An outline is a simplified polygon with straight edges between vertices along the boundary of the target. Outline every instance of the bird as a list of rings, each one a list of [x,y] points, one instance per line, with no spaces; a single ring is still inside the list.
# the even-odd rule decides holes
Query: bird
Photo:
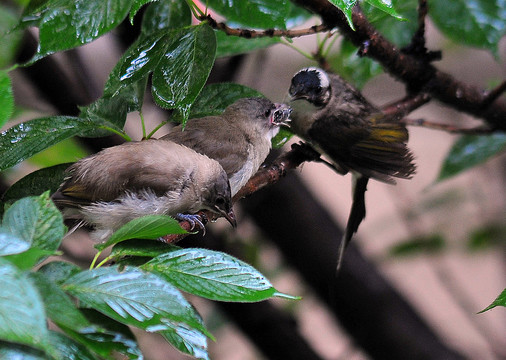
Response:
[[[71,165],[66,171],[67,175],[59,189],[52,195],[52,200],[62,211],[64,218],[78,221],[78,225],[87,225],[92,227],[91,237],[97,241],[105,241],[120,227],[133,219],[146,215],[154,214],[169,215],[179,220],[187,220],[192,224],[192,228],[197,224],[203,228],[201,219],[196,213],[201,210],[209,210],[218,217],[223,216],[236,228],[236,222],[231,203],[231,193],[227,175],[219,163],[189,148],[167,140],[150,139],[130,142],[104,149],[93,155],[84,158]]]
[[[227,107],[221,115],[190,119],[185,126],[179,125],[172,128],[169,133],[161,138],[186,146],[219,162],[229,178],[233,197],[257,171],[266,158],[272,147],[271,140],[279,131],[280,126],[288,121],[291,110],[286,104],[272,102],[265,98],[257,97],[255,98],[242,98]]]
[[[413,155],[406,144],[408,140],[408,131],[398,116],[387,116],[371,103],[355,88],[338,75],[315,67],[308,67],[300,70],[292,77],[289,89],[289,103],[293,110],[289,126],[294,133],[303,139],[306,143],[300,147],[317,153],[330,160],[331,167],[337,172],[343,175],[349,172],[353,173],[352,205],[338,253],[337,272],[341,266],[345,250],[366,215],[365,196],[369,179],[373,179],[390,184],[396,184],[395,178],[411,179],[416,170]]]

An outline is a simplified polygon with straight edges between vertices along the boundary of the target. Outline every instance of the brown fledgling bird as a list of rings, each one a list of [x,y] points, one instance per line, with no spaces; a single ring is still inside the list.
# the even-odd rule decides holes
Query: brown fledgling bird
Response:
[[[146,140],[138,142],[130,142],[102,150],[98,153],[79,160],[67,169],[68,176],[52,198],[55,203],[62,211],[66,219],[75,219],[95,228],[91,235],[95,240],[104,241],[116,230],[131,220],[145,215],[156,214],[170,215],[180,220],[188,220],[193,226],[197,223],[202,226],[199,216],[194,214],[201,210],[209,210],[218,216],[224,216],[235,228],[236,222],[232,208],[230,187],[226,173],[217,161],[213,160],[186,147],[167,140]]]
[[[387,116],[365,99],[361,93],[337,75],[326,72],[318,68],[303,68],[293,76],[289,90],[290,105],[293,109],[290,126],[293,132],[305,140],[320,154],[329,158],[335,170],[342,174],[352,172],[356,181],[353,188],[353,203],[339,250],[337,269],[341,266],[344,252],[352,237],[365,217],[366,213],[364,196],[369,178],[392,184],[396,183],[394,178],[411,178],[415,171],[412,154],[406,144],[408,140],[408,131],[398,118]]]
[[[242,98],[228,106],[221,115],[190,119],[184,128],[180,125],[176,126],[166,135],[161,139],[167,139],[186,146],[219,162],[229,177],[233,197],[257,171],[271,150],[271,140],[279,131],[279,126],[287,122],[291,111],[286,104],[275,104],[264,98]]]

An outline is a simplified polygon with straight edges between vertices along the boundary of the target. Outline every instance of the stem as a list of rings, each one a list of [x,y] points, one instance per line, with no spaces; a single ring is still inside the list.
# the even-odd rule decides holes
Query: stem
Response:
[[[103,265],[108,261],[114,257],[112,256],[108,256],[104,259],[98,264],[97,265],[95,268],[99,268]]]
[[[120,136],[127,141],[132,141],[132,138],[130,137],[125,133],[117,130],[111,127],[105,125],[101,125],[100,128],[110,131]]]
[[[103,251],[99,251],[94,257],[91,263],[89,268],[90,270],[94,269],[96,261],[98,260],[98,258],[102,252]]]
[[[286,40],[287,39],[282,39],[281,43],[291,48],[299,53],[303,56],[309,59],[314,61],[315,59],[315,57],[311,54],[300,49],[291,43]]]
[[[163,122],[162,122],[157,126],[147,135],[146,139],[150,139],[160,128],[168,123],[169,122],[165,121]]]
[[[146,130],[144,117],[142,111],[139,111],[139,115],[141,119],[142,133],[142,138],[145,139],[146,139]]]
[[[205,14],[192,0],[186,0],[187,3],[194,17],[198,19],[201,16],[205,16]]]

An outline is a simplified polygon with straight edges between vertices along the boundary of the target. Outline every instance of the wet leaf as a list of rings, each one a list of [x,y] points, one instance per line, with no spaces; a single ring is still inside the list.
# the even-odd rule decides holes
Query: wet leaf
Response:
[[[403,18],[396,10],[393,5],[393,1],[391,0],[363,0],[373,6],[379,10],[387,14],[392,17],[399,19],[403,19]]]
[[[99,125],[91,121],[69,116],[52,116],[48,117],[35,119],[22,123],[16,125],[0,133],[0,171],[8,168],[54,145],[63,140],[84,132],[90,131],[99,127]]]
[[[463,171],[483,163],[493,156],[503,152],[506,148],[506,133],[498,132],[488,136],[472,135],[465,135],[461,137],[455,142],[443,163],[440,173],[437,180],[440,181],[456,175]]]
[[[120,271],[115,267],[106,267],[81,272],[67,279],[63,286],[64,290],[78,298],[83,307],[95,309],[117,321],[129,325],[135,326],[150,332],[155,332],[169,329],[171,327],[166,323],[184,323],[191,327],[208,334],[200,317],[178,290],[157,275],[143,272],[138,269],[128,267]]]
[[[233,0],[208,0],[207,5],[221,15],[225,17],[228,22],[232,22],[250,27],[267,29],[270,28],[286,28],[285,19],[291,8],[288,0],[257,0],[253,1]]]
[[[38,271],[38,272],[43,274],[48,280],[57,284],[60,285],[64,282],[70,277],[82,271],[77,265],[70,263],[62,261],[52,261],[42,266]]]
[[[177,0],[164,0],[149,5],[143,16],[140,36],[144,37],[160,30],[175,29],[190,26],[192,17],[191,12],[186,2]]]
[[[506,0],[461,0],[445,1],[431,0],[429,3],[429,15],[439,29],[449,38],[458,43],[475,47],[486,48],[496,54],[499,41],[506,33]]]
[[[352,20],[352,9],[357,2],[357,0],[330,0],[328,1],[341,10],[344,14],[350,27],[354,30],[354,26]]]
[[[293,137],[293,133],[285,127],[281,127],[279,132],[272,140],[272,146],[275,150],[276,149],[280,148],[285,144]]]
[[[44,351],[55,357],[56,353],[54,347],[50,344],[49,333],[46,324],[46,320],[42,301],[36,289],[30,281],[25,273],[20,271],[5,260],[0,257],[0,287],[2,290],[0,293],[0,325],[0,339],[6,341],[24,344]]]
[[[287,295],[279,293],[262,274],[251,266],[227,254],[215,251],[203,249],[182,249],[158,256],[141,267],[145,270],[158,273],[175,286],[186,292],[210,299],[222,301],[251,302],[264,300],[274,296],[293,298]]]
[[[166,215],[147,215],[142,217],[134,219],[124,225],[119,229],[104,243],[94,245],[98,250],[102,250],[111,245],[130,239],[155,239],[170,234],[183,234],[188,232],[181,227],[178,221],[171,217]]]
[[[111,251],[111,255],[117,258],[124,256],[135,256],[148,257],[152,258],[165,253],[181,249],[180,247],[159,241],[148,241],[141,239],[133,239],[127,240],[117,244],[113,247]]]
[[[500,306],[506,307],[506,287],[499,296],[487,307],[478,313],[482,313],[491,309],[495,307]]]
[[[28,240],[20,237],[11,233],[10,230],[0,226],[0,256],[2,256],[24,252],[30,248],[31,242]]]
[[[200,331],[188,327],[183,324],[172,324],[171,329],[160,332],[163,337],[177,349],[182,352],[190,355],[198,359],[209,360],[209,355],[207,351],[207,337]]]

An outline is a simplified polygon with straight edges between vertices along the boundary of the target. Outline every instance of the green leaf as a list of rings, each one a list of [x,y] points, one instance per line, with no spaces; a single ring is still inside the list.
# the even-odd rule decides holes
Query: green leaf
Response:
[[[48,190],[53,193],[57,190],[62,183],[65,176],[65,171],[71,163],[66,163],[53,166],[35,171],[27,175],[15,183],[5,192],[2,200],[7,203],[10,203],[21,198],[29,196],[39,195]]]
[[[62,141],[45,150],[42,152],[35,155],[29,159],[29,162],[40,167],[49,167],[64,163],[72,163],[90,154],[73,138],[71,138]]]
[[[192,17],[190,9],[185,1],[173,0],[166,0],[158,2],[149,5],[143,16],[141,30],[141,37],[144,37],[160,30],[164,30],[182,28],[191,25],[191,21]]]
[[[89,322],[93,324],[94,331],[78,333],[62,326],[62,330],[72,338],[84,345],[89,349],[103,358],[114,360],[118,359],[118,354],[123,354],[129,359],[142,359],[143,357],[133,334],[128,327],[92,309],[81,309],[81,311],[86,317]]]
[[[170,324],[172,325],[170,330],[165,330],[159,333],[177,349],[186,354],[188,354],[198,359],[209,360],[209,355],[207,351],[207,337],[201,332],[184,325],[185,324]]]
[[[368,19],[380,33],[393,43],[400,47],[406,46],[411,42],[413,35],[418,28],[418,14],[417,10],[418,2],[417,0],[392,0],[392,3],[397,12],[405,21],[401,21],[397,18],[393,17],[374,6],[370,3],[362,3],[361,7]]]
[[[56,283],[47,278],[44,274],[39,272],[40,273],[31,273],[30,278],[35,286],[36,286],[44,304],[47,316],[58,326],[67,328],[77,332],[89,332],[93,330],[92,325],[76,307],[74,303]]]
[[[65,232],[62,215],[51,201],[47,192],[37,197],[29,197],[19,200],[8,208],[3,217],[3,221],[2,226],[12,234],[31,243],[31,247],[39,250],[43,250],[40,257],[45,257],[45,252],[54,253],[58,248]],[[40,258],[33,259],[37,262]]]
[[[91,42],[106,33],[120,24],[122,20],[126,17],[131,6],[132,0],[50,0],[42,2],[42,6],[31,8],[24,13],[24,20],[35,18],[35,25],[39,27],[39,37],[40,43],[37,53],[32,62],[52,53],[77,47]]]
[[[360,89],[366,84],[366,82],[375,76],[382,73],[383,71],[380,65],[373,60],[367,57],[360,57],[357,53],[357,49],[349,40],[345,39],[340,43],[340,52],[336,55],[332,54],[329,58],[329,61],[333,69],[334,69],[346,80],[353,84]]]
[[[465,135],[461,137],[455,142],[445,160],[440,171],[437,181],[449,178],[463,171],[480,164],[486,161],[493,156],[503,152],[506,148],[506,134],[501,132],[497,132],[489,136],[472,135]]]
[[[208,25],[204,24],[197,26],[188,28],[181,33],[178,41],[172,43],[166,44],[166,49],[159,65],[153,70],[152,89],[152,93],[156,103],[162,107],[179,109],[182,112],[185,122],[188,117],[188,111],[205,84],[215,60],[216,44],[216,40],[214,32]]]
[[[205,86],[193,104],[190,109],[190,118],[197,118],[214,115],[220,115],[224,111],[226,107],[232,104],[236,101],[242,98],[253,97],[263,97],[265,96],[256,90],[239,84],[231,83],[216,83]],[[171,120],[175,122],[183,122],[183,115],[178,111],[173,113]]]
[[[270,37],[257,38],[253,38],[249,39],[242,37],[228,35],[221,31],[216,31],[217,46],[216,53],[216,57],[220,57],[229,56],[246,53],[259,49],[262,49],[281,42],[281,39],[277,37],[270,38]]]
[[[56,144],[61,141],[83,132],[94,130],[100,126],[90,121],[68,116],[53,116],[49,117],[35,119],[22,123],[16,125],[0,133],[0,171],[8,168]]]
[[[10,232],[10,230],[0,226],[0,256],[2,256],[24,252],[30,248],[31,242],[28,240],[15,235]]]
[[[487,307],[479,312],[480,313],[482,313],[491,309],[497,306],[501,306],[506,307],[506,287],[499,296]]]
[[[134,219],[130,221],[115,232],[113,234],[106,242],[94,246],[99,250],[102,250],[111,245],[130,239],[157,239],[168,234],[183,234],[188,232],[179,226],[179,222],[171,217],[166,215],[147,215],[142,217]]]
[[[284,127],[281,127],[279,132],[278,133],[272,140],[272,146],[275,150],[276,149],[280,148],[285,144],[292,138],[293,134],[290,130]]]
[[[350,27],[354,30],[354,26],[352,20],[352,9],[355,5],[357,2],[357,0],[330,0],[328,1],[341,10],[344,14]]]
[[[27,345],[44,351],[53,356],[57,353],[50,343],[48,330],[46,326],[46,322],[43,304],[36,289],[29,280],[26,274],[20,271],[5,260],[0,258],[0,287],[2,290],[0,293],[0,326],[0,339],[3,340]]]
[[[0,68],[5,68],[14,61],[17,51],[23,35],[22,31],[14,30],[13,29],[18,22],[18,16],[8,7],[2,4],[0,6]]]
[[[233,0],[208,0],[207,5],[221,15],[225,17],[228,22],[232,22],[246,26],[256,28],[279,28],[286,29],[285,19],[291,8],[288,0],[257,0],[253,1]]]
[[[144,273],[138,269],[128,267],[120,272],[115,266],[84,271],[69,278],[64,284],[64,290],[79,299],[82,306],[95,309],[117,321],[143,329],[150,332],[155,332],[170,329],[169,323],[185,323],[191,327],[208,334],[201,319],[193,308],[176,288],[155,274]]]
[[[395,245],[390,248],[388,252],[389,252],[390,256],[398,257],[405,256],[410,256],[422,254],[433,254],[441,252],[445,248],[446,244],[444,237],[438,234],[433,235],[416,237],[407,241],[402,242]]]
[[[129,14],[130,23],[133,25],[134,22],[134,18],[137,13],[144,5],[150,3],[150,2],[159,1],[157,0],[133,0]]]
[[[55,331],[50,331],[50,339],[51,343],[56,349],[59,354],[61,359],[70,360],[99,360],[86,347],[78,343],[64,335]]]
[[[363,0],[366,2],[370,4],[378,9],[383,12],[395,18],[399,19],[403,19],[403,18],[395,9],[393,5],[393,1],[391,0]]]
[[[290,297],[277,291],[263,275],[251,266],[225,253],[203,249],[182,249],[158,256],[140,267],[146,271],[158,273],[175,286],[186,292],[213,300],[225,301],[248,302],[262,301],[274,296]]]
[[[23,345],[11,343],[0,341],[0,359],[19,360],[47,360],[47,355],[42,351]]]
[[[475,47],[486,48],[496,54],[499,41],[506,33],[506,0],[459,0],[447,1],[431,0],[429,3],[429,14],[437,27],[449,38],[457,43]]]
[[[38,272],[42,274],[50,281],[60,285],[66,281],[70,277],[81,272],[81,269],[77,265],[66,262],[60,261],[54,261],[46,264],[41,267]]]
[[[140,239],[130,239],[117,244],[112,248],[111,252],[111,256],[117,258],[125,256],[133,256],[150,257],[152,258],[157,256],[171,251],[175,251],[181,249],[180,247],[173,245],[164,243],[160,241],[148,241]]]
[[[0,129],[4,125],[13,113],[14,105],[14,100],[12,91],[12,87],[10,78],[6,71],[0,71]]]
[[[490,225],[484,226],[474,230],[471,232],[469,241],[467,243],[467,248],[472,251],[475,251],[493,248],[494,247],[498,247],[506,245],[506,226],[502,224],[492,224]]]

